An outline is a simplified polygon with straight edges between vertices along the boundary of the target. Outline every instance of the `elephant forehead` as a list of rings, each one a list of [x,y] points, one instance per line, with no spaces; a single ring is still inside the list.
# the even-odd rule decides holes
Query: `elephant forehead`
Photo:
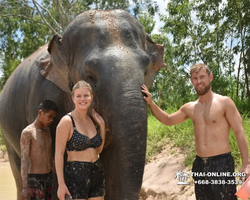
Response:
[[[144,29],[143,28],[138,21],[129,14],[127,12],[118,10],[110,11],[93,10],[85,12],[77,17],[69,26],[65,32],[64,37],[69,37],[73,38],[86,35],[83,39],[88,39],[88,40],[92,38],[96,40],[100,39],[101,40],[107,39],[109,36],[109,39],[118,43],[122,44],[121,37],[132,37],[136,40],[140,40],[140,37],[145,37]]]
[[[106,27],[109,28],[113,29],[115,25],[119,24],[122,25],[125,23],[138,26],[138,27],[142,27],[138,21],[128,13],[122,10],[113,10],[109,11],[97,10],[89,10],[77,16],[74,21],[70,23],[72,24],[79,23],[86,23],[90,22],[92,25],[96,25],[97,26],[101,24],[105,24]]]

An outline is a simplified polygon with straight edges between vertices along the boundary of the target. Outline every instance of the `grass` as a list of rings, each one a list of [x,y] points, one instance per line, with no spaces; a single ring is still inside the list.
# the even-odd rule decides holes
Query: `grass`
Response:
[[[190,166],[195,158],[194,139],[193,129],[191,120],[188,120],[181,124],[180,124],[173,126],[166,126],[164,125],[156,119],[153,115],[149,115],[148,120],[148,135],[147,144],[146,161],[148,160],[155,155],[159,153],[166,143],[167,142],[171,142],[170,146],[179,147],[185,152],[186,152],[185,165]],[[167,110],[168,114],[169,113],[175,112],[172,110]]]
[[[1,151],[6,152],[7,151],[3,138],[2,133],[0,128],[0,149]]]
[[[230,132],[230,141],[231,151],[235,161],[235,166],[238,171],[241,166],[242,161],[241,158],[240,153],[235,137],[232,130]],[[250,120],[249,116],[245,115],[243,115],[242,118],[244,120],[242,120],[245,133],[248,145],[250,148],[250,128],[249,123],[250,125]],[[250,152],[249,153],[250,155]]]
[[[149,114],[148,121],[148,135],[147,144],[146,161],[155,155],[159,153],[165,144],[170,141],[172,146],[180,147],[184,152],[186,154],[185,159],[185,165],[191,168],[193,162],[195,158],[195,147],[194,142],[193,125],[190,119],[181,124],[173,126],[165,126],[160,122],[151,114]],[[234,158],[236,170],[240,168],[242,163],[240,154],[238,146],[234,135],[231,129],[229,140],[231,148],[231,153]],[[247,138],[248,144],[250,147],[250,125],[249,127],[250,121],[249,116],[246,115],[242,116],[244,130]],[[168,109],[166,112],[171,113],[175,112],[175,110]]]

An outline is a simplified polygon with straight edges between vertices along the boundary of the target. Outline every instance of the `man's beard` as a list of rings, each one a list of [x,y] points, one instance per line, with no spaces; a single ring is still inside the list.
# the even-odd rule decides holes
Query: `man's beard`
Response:
[[[205,95],[210,89],[210,84],[207,86],[206,86],[202,89],[195,88],[196,91],[199,96]]]

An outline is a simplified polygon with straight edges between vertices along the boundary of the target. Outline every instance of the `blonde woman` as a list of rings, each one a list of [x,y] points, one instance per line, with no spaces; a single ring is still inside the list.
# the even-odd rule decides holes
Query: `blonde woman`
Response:
[[[93,99],[92,87],[86,81],[79,81],[74,86],[72,90],[72,99],[75,105],[75,109],[63,117],[58,124],[56,134],[56,149],[55,160],[58,182],[58,188],[57,195],[60,200],[64,200],[67,195],[73,199],[84,200],[103,200],[104,196],[104,190],[105,184],[103,168],[99,159],[98,154],[101,153],[104,145],[105,137],[105,124],[103,119],[93,108],[92,111],[93,120],[87,113]],[[64,162],[64,157],[65,149],[67,152],[67,162],[65,166],[65,170],[63,170]],[[96,128],[94,121],[99,125],[99,134]]]

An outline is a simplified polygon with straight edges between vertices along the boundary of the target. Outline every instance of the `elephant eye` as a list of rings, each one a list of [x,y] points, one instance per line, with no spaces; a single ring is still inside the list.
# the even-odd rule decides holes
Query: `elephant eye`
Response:
[[[124,27],[120,29],[121,34],[123,43],[129,47],[134,49],[137,48],[137,44],[135,38],[136,35],[131,32],[131,31],[128,27]]]
[[[97,80],[94,74],[93,74],[89,72],[86,74],[86,81],[93,87],[97,86],[96,85]]]

